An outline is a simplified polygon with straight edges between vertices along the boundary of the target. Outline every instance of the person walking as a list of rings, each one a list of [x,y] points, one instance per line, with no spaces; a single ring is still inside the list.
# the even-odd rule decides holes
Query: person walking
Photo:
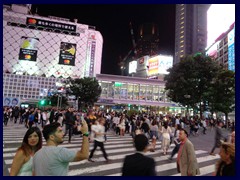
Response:
[[[155,118],[152,122],[151,126],[150,127],[150,138],[152,142],[151,143],[151,147],[150,151],[153,152],[155,152],[156,142],[158,138],[158,127],[156,119]]]
[[[235,162],[235,145],[231,143],[225,143],[225,142],[221,144],[219,155],[220,155],[220,159],[216,164],[216,176],[234,176],[236,175]]]
[[[163,124],[162,128],[160,132],[162,133],[162,145],[161,147],[163,151],[163,154],[166,155],[168,150],[170,146],[170,135],[172,132],[171,128],[168,126],[168,122],[166,120]]]
[[[25,134],[23,139],[22,144],[18,149],[14,157],[11,168],[10,172],[10,176],[32,176],[32,172],[33,156],[42,146],[42,135],[40,129],[37,127],[31,127],[33,128],[29,128]]]
[[[100,148],[103,153],[104,157],[106,160],[106,162],[109,162],[108,156],[105,150],[104,145],[105,137],[104,139],[105,132],[105,128],[104,123],[105,125],[105,119],[103,118],[99,118],[98,120],[99,124],[95,123],[97,124],[92,128],[92,133],[94,133],[94,145],[93,149],[92,149],[88,160],[91,162],[95,162],[92,159],[94,153],[97,147],[101,147]]]
[[[75,117],[73,112],[73,108],[69,108],[67,112],[65,114],[65,125],[66,125],[64,137],[65,137],[68,131],[68,143],[71,143],[72,133],[73,135],[73,130],[75,123]]]
[[[33,174],[37,176],[68,176],[69,162],[80,161],[87,159],[88,159],[89,150],[88,133],[88,127],[85,121],[83,121],[82,124],[81,131],[83,135],[83,139],[81,147],[78,151],[74,150],[70,150],[64,147],[57,146],[63,143],[63,136],[64,134],[61,126],[59,122],[54,122],[45,126],[44,127],[42,132],[47,144],[34,155],[33,160]]]
[[[220,148],[221,144],[221,141],[224,140],[223,132],[222,129],[223,123],[224,122],[220,121],[219,120],[218,125],[216,128],[215,135],[215,142],[213,147],[210,153],[210,155],[211,155],[215,156],[214,151],[216,148]]]
[[[180,124],[178,124],[176,128],[174,142],[175,146],[173,150],[172,151],[171,156],[170,154],[169,160],[172,160],[173,156],[177,153],[178,153],[178,152],[180,145],[181,141],[179,139],[179,133],[182,128]]]
[[[136,149],[136,153],[131,155],[128,155],[125,157],[122,169],[122,176],[156,176],[155,163],[154,159],[150,157],[144,155],[144,153],[148,151],[148,138],[143,134],[139,134],[135,136],[134,141],[134,145]]]
[[[181,172],[181,176],[195,176],[200,174],[200,170],[199,169],[195,152],[194,147],[190,140],[188,138],[188,134],[186,130],[185,129],[181,129],[179,132],[179,139],[181,142],[180,147],[178,152],[177,161],[177,169],[180,174]]]

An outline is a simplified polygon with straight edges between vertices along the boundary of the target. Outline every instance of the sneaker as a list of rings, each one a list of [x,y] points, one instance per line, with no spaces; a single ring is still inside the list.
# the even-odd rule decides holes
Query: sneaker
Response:
[[[169,160],[172,160],[172,157],[168,157]]]
[[[88,161],[92,162],[96,162],[90,158],[88,158]]]
[[[215,156],[217,155],[213,153],[209,153],[211,154],[210,155]]]

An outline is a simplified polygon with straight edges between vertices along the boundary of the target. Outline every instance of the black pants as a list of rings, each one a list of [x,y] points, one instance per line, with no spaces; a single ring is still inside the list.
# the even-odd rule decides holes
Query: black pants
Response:
[[[91,152],[89,158],[91,159],[92,158],[95,151],[98,146],[100,147],[100,148],[103,153],[105,159],[108,160],[108,159],[107,155],[105,151],[104,144],[105,143],[101,142],[94,140],[94,147]]]
[[[179,147],[180,149],[180,144],[176,144],[176,145],[172,151],[171,155],[171,159],[177,152],[178,154]]]
[[[206,134],[206,127],[203,127],[203,134]]]
[[[67,133],[68,130],[69,139],[68,137],[68,142],[71,142],[71,139],[73,131],[73,125],[67,124],[66,123],[66,127],[64,137]]]
[[[7,126],[8,122],[8,118],[4,118],[4,125]]]

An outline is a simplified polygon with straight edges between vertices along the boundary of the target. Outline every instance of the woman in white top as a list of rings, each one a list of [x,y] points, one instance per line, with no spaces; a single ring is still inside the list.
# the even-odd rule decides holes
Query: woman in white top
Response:
[[[42,147],[42,135],[40,129],[37,127],[31,127],[33,128],[29,128],[25,134],[22,144],[18,149],[14,157],[12,165],[10,172],[10,176],[32,176],[32,158],[35,153]]]
[[[126,129],[125,122],[125,115],[122,115],[120,119],[119,125],[118,126],[120,130],[120,136],[124,136],[125,132],[125,127]]]
[[[162,134],[162,146],[163,154],[166,155],[168,150],[170,146],[170,135],[172,132],[171,128],[169,127],[167,122],[165,121],[163,125],[162,130],[160,131]]]

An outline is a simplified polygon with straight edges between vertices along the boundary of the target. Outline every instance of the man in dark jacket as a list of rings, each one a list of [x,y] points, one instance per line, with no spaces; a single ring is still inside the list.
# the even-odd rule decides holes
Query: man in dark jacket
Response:
[[[65,114],[65,118],[66,130],[64,136],[67,134],[67,130],[69,132],[69,136],[68,143],[71,143],[71,139],[73,131],[73,127],[75,123],[75,117],[73,112],[73,108],[69,108],[67,112]]]
[[[211,155],[215,156],[214,152],[216,148],[220,148],[221,144],[221,140],[224,140],[223,132],[222,129],[223,123],[224,122],[220,121],[219,120],[218,125],[216,128],[215,137],[215,142],[213,147],[210,153],[210,155]]]
[[[147,151],[148,141],[147,137],[143,134],[138,134],[140,135],[136,135],[134,140],[134,144],[137,151],[135,154],[126,156],[124,160],[124,162],[122,170],[122,176],[156,176],[155,166],[155,162],[153,158],[145,156],[144,153]]]

